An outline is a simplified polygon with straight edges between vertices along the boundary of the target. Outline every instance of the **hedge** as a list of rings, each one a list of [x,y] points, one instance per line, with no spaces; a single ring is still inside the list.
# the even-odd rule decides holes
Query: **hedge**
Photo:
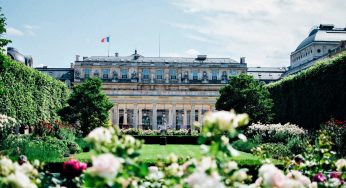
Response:
[[[275,121],[283,123],[290,122],[301,126],[308,129],[317,128],[322,122],[326,121],[332,117],[343,120],[346,119],[346,51],[331,58],[319,62],[315,65],[295,75],[290,76],[276,82],[272,83],[267,86],[274,102]]]
[[[12,60],[4,54],[0,53],[0,114],[5,114],[14,118],[22,124],[27,125],[32,125],[41,120],[47,120],[56,119],[57,115],[56,111],[62,107],[67,99],[69,91],[64,83],[23,64]]]

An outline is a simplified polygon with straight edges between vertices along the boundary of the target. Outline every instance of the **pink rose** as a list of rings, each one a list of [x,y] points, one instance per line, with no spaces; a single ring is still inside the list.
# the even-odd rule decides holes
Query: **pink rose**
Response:
[[[82,163],[74,159],[70,159],[69,161],[64,162],[63,167],[62,175],[66,177],[66,178],[73,179],[73,178],[81,175],[84,170],[86,170],[87,166],[87,164],[86,163]]]

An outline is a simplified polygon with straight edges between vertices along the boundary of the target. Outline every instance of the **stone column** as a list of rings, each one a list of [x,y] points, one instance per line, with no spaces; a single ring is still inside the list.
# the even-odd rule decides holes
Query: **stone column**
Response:
[[[134,109],[133,110],[133,125],[134,123],[133,127],[137,129],[138,127],[138,105],[136,104]]]
[[[127,117],[127,110],[128,109],[124,108],[123,122],[124,125],[127,125],[128,124]]]
[[[116,105],[115,110],[115,116],[114,114],[115,121],[115,123],[118,127],[119,125],[119,110],[118,105]]]
[[[177,125],[176,120],[176,104],[173,104],[172,111],[172,128],[175,129],[176,129],[176,123]]]
[[[190,125],[191,129],[193,129],[193,125],[195,121],[195,105],[191,105],[191,112]]]
[[[139,116],[138,121],[138,128],[143,128],[142,123],[142,109],[138,109],[139,113],[138,111]]]
[[[199,124],[203,124],[202,123],[203,118],[202,111],[204,109],[200,108],[198,110],[198,120]]]
[[[112,124],[114,124],[114,120],[113,122],[114,116],[114,105],[109,111],[109,118]]]
[[[168,110],[169,115],[168,113],[168,119],[169,117],[168,122],[168,126],[172,128],[173,128],[172,125],[173,119],[172,121],[173,118],[172,117],[173,113],[172,115],[172,110],[170,107]]]
[[[152,115],[153,121],[152,119],[153,125],[153,129],[156,130],[157,128],[157,108],[156,104],[154,104],[153,109],[153,117]]]
[[[141,83],[142,81],[142,72],[138,72],[138,80],[139,78],[138,82]]]
[[[185,107],[184,110],[183,114],[184,112],[183,116],[184,114],[183,119],[183,128],[187,128],[187,111]]]

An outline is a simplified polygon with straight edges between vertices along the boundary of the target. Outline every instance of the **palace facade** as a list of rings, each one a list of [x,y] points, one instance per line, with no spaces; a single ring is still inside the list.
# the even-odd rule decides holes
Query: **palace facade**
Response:
[[[129,127],[147,129],[169,129],[192,128],[195,121],[201,122],[204,114],[208,111],[214,110],[216,100],[219,95],[219,89],[228,82],[229,75],[237,75],[241,73],[246,73],[247,65],[246,67],[245,58],[241,58],[239,62],[229,58],[209,58],[205,55],[200,55],[195,58],[171,57],[144,57],[136,52],[129,56],[120,56],[116,53],[113,57],[101,56],[84,57],[80,60],[78,55],[74,64],[74,84],[78,84],[90,77],[100,77],[103,81],[103,90],[114,104],[114,106],[110,111],[110,118],[112,123],[127,128]]]

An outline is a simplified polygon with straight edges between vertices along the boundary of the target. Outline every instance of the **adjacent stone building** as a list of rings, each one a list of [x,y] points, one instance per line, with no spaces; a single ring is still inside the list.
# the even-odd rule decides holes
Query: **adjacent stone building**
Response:
[[[35,69],[46,74],[47,74],[52,77],[65,83],[67,87],[71,87],[71,85],[74,80],[74,70],[72,66],[69,68],[50,68],[46,66],[42,66],[44,67],[36,67]]]
[[[247,70],[247,74],[253,76],[255,80],[259,80],[257,81],[268,83],[278,81],[285,72],[286,72],[287,68],[285,67],[248,67]]]
[[[148,129],[171,129],[191,128],[195,121],[200,122],[207,111],[214,110],[216,100],[219,95],[219,89],[228,82],[229,75],[236,75],[246,72],[246,67],[245,58],[241,58],[241,63],[229,58],[209,58],[205,55],[200,55],[195,58],[171,57],[144,57],[136,52],[129,56],[118,56],[117,52],[113,57],[101,56],[84,57],[81,61],[77,55],[74,67],[74,83],[77,84],[82,82],[89,77],[99,77],[104,81],[103,90],[114,104],[114,106],[110,111],[112,123],[120,125],[120,127],[130,127]]]
[[[285,76],[297,73],[300,71],[305,69],[315,64],[317,61],[329,56],[331,53],[344,45],[343,41],[346,41],[346,28],[335,28],[334,25],[328,24],[321,24],[320,26],[315,28],[309,33],[308,37],[303,40],[298,46],[295,51],[291,53],[290,60],[290,65],[287,72],[283,75]]]

